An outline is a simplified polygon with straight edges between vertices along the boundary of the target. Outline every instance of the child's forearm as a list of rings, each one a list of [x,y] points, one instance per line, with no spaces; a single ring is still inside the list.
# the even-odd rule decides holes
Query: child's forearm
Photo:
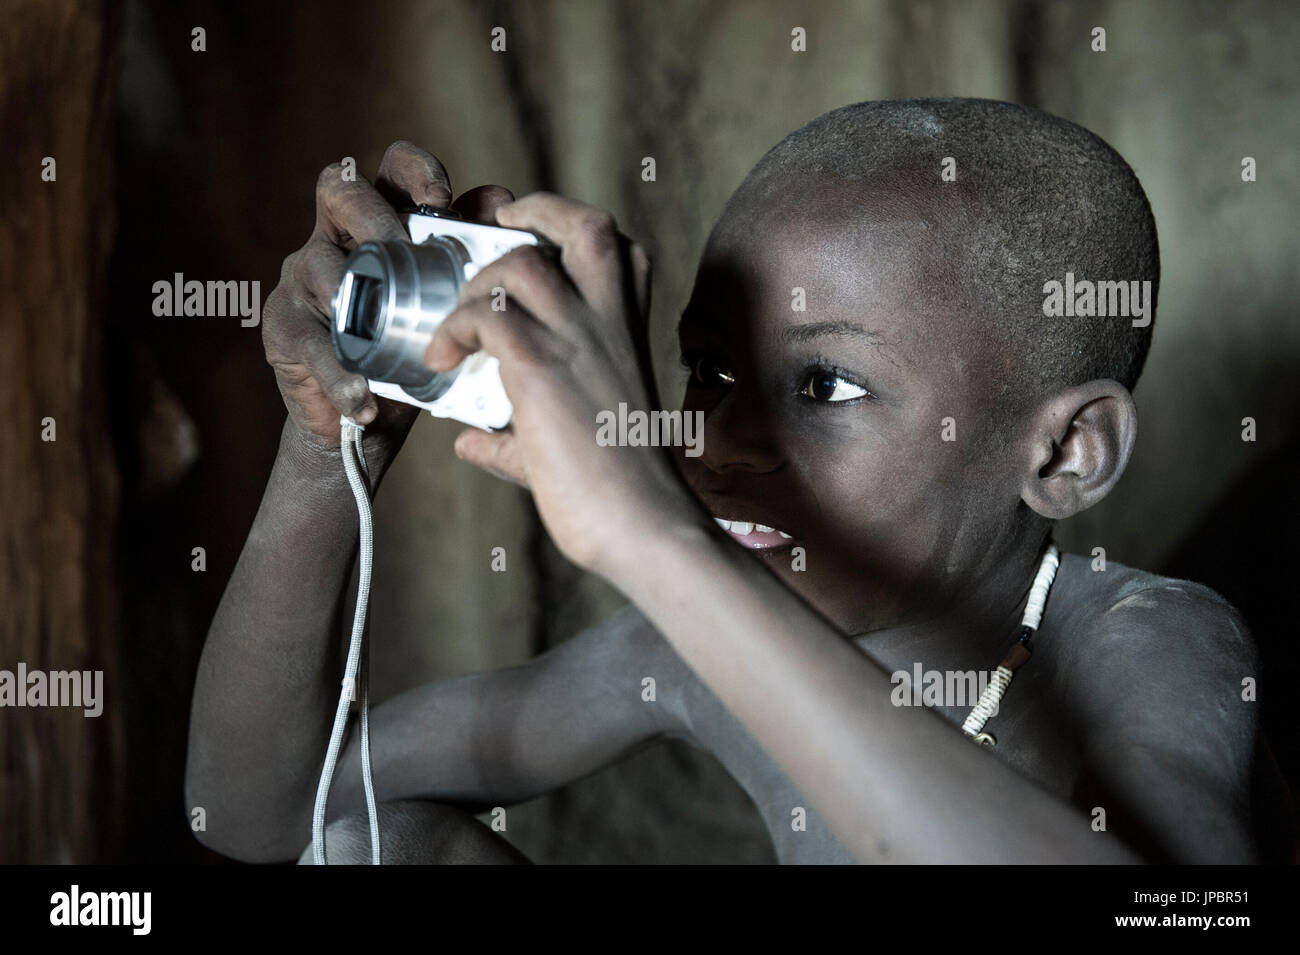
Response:
[[[1134,862],[1139,859],[1112,835],[1093,831],[1084,813],[1042,790],[976,746],[932,712],[891,705],[889,676],[765,568],[700,522],[671,525],[644,542],[645,548],[605,574],[641,608],[678,652],[752,734],[819,811],[853,856],[864,862]]]
[[[275,845],[290,832],[300,840],[298,821],[308,813],[338,694],[340,642],[336,619],[339,596],[350,574],[357,541],[357,513],[338,455],[309,443],[288,423],[258,514],[210,628],[199,666],[193,701],[186,783],[187,808],[204,807],[207,819],[207,842],[218,850],[244,857],[292,857],[300,848]],[[386,462],[372,449],[371,474],[378,476]]]

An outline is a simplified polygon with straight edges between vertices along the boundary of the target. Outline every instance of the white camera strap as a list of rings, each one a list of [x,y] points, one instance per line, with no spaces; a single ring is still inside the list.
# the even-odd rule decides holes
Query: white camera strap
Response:
[[[373,530],[366,464],[362,444],[363,427],[342,416],[341,421],[341,451],[346,474],[357,505],[360,531],[359,554],[359,580],[352,631],[344,676],[328,749],[319,784],[314,807],[312,831],[313,862],[317,865],[326,865],[325,823],[327,802],[348,719],[348,713],[355,687],[360,691],[360,737],[362,772],[370,831],[372,864],[381,865],[380,834],[371,767],[368,719],[368,649],[365,638],[373,553]]]

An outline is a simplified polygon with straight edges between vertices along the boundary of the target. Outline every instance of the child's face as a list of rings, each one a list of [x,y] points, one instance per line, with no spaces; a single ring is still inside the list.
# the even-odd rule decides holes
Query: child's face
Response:
[[[706,414],[702,456],[679,459],[685,477],[715,517],[765,524],[792,535],[791,540],[765,535],[734,536],[760,554],[783,579],[848,633],[929,618],[975,592],[1011,539],[1019,491],[993,426],[994,397],[1011,366],[1005,350],[943,293],[952,283],[929,238],[933,224],[881,214],[848,228],[836,222],[835,202],[827,200],[822,210],[774,211],[725,217],[710,238],[679,333],[683,359],[692,369],[682,407]]]

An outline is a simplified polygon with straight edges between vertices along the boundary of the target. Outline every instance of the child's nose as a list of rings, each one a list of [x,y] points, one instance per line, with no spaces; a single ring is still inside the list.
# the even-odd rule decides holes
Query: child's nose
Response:
[[[775,469],[781,461],[772,416],[762,401],[741,385],[730,389],[718,403],[705,412],[702,448],[697,460],[710,470],[720,473],[729,470],[741,470],[761,473]]]

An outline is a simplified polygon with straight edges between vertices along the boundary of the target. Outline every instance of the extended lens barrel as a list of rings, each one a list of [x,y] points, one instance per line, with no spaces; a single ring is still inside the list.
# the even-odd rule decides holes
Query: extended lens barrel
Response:
[[[438,236],[418,245],[406,242],[366,242],[354,251],[345,264],[345,272],[333,303],[332,342],[342,366],[376,381],[393,382],[418,401],[435,401],[455,382],[456,372],[434,374],[423,364],[423,355],[437,327],[455,306],[469,256],[463,245],[454,238]]]

